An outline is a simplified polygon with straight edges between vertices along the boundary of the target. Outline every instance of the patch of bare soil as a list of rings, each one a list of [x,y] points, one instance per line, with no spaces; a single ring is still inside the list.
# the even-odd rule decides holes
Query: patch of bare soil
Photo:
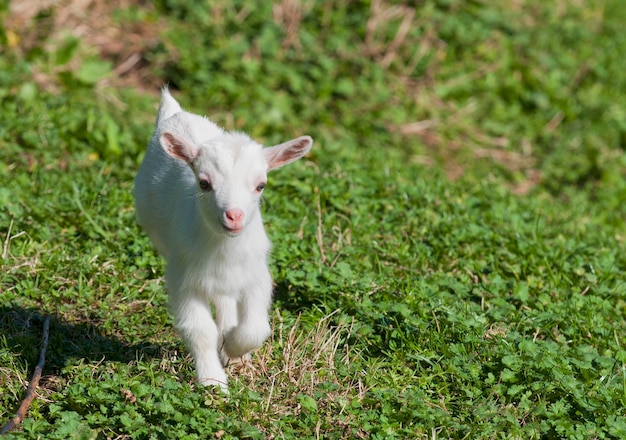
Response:
[[[69,35],[79,38],[82,46],[99,54],[103,59],[110,60],[114,67],[113,75],[109,75],[106,80],[109,84],[117,86],[132,86],[146,92],[156,92],[161,84],[159,79],[153,76],[145,54],[159,43],[159,21],[122,23],[115,20],[114,11],[132,6],[149,10],[153,8],[147,0],[15,0],[10,3],[9,13],[5,21],[10,46],[14,49],[26,53],[38,47],[51,52]],[[34,79],[39,85],[48,90],[54,90],[56,79],[46,72],[33,72]]]

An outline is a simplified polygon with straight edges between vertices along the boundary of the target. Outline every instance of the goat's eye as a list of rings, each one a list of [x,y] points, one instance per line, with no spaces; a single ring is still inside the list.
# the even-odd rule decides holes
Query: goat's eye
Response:
[[[264,189],[266,185],[266,183],[261,183],[256,187],[256,191],[258,192],[262,192]]]
[[[212,186],[210,182],[208,180],[204,179],[200,179],[199,182],[199,187],[204,191],[210,191],[212,190]]]

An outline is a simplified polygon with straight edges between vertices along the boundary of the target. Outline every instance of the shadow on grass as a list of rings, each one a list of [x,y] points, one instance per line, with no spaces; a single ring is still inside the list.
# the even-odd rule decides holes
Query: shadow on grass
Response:
[[[309,291],[303,288],[295,287],[283,280],[275,282],[273,294],[274,305],[296,314],[312,309],[316,306],[323,307],[324,305],[320,298],[312,298]]]
[[[155,344],[153,341],[137,342],[135,337],[133,343],[124,340],[123,336],[106,333],[96,323],[86,320],[82,322],[68,322],[63,316],[55,314],[47,314],[41,310],[33,307],[24,307],[13,304],[0,305],[0,349],[4,348],[26,365],[31,373],[38,361],[43,339],[43,324],[46,316],[50,316],[49,342],[47,350],[43,375],[60,375],[64,368],[81,363],[89,364],[93,363],[108,362],[128,364],[139,359],[145,361],[167,357],[170,352],[179,351],[184,354],[188,352],[179,336],[178,343]],[[274,288],[274,301],[275,305],[296,315],[307,310],[322,306],[320,300],[305,289],[292,286],[283,281],[276,284]]]
[[[62,368],[79,360],[90,362],[110,361],[115,362],[128,363],[139,358],[148,359],[161,356],[163,347],[148,343],[131,344],[127,343],[115,336],[103,334],[96,325],[87,322],[83,323],[69,323],[56,315],[50,315],[49,345],[47,350],[44,374],[58,374]],[[46,315],[34,308],[24,308],[14,305],[0,306],[0,333],[6,342],[2,341],[7,349],[27,362],[29,366],[35,366],[38,360],[43,338],[43,323]]]

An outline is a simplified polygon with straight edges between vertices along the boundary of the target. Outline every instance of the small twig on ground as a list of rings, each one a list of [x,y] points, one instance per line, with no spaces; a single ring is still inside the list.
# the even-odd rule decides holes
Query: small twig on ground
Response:
[[[42,374],[43,367],[45,363],[45,358],[49,337],[50,317],[48,316],[45,320],[43,326],[43,331],[42,346],[38,363],[36,367],[31,380],[28,386],[26,395],[13,419],[2,428],[0,435],[3,435],[16,428],[19,423],[25,418],[27,411],[35,397],[38,384]]]

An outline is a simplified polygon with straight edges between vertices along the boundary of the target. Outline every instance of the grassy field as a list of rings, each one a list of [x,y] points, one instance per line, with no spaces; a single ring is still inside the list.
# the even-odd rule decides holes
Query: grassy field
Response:
[[[24,421],[7,438],[85,439],[302,438],[444,439],[626,439],[626,101],[626,9],[620,0],[538,1],[425,0],[421,2],[284,0],[276,2],[167,0],[59,1],[13,0],[0,6],[0,425],[15,415],[39,357],[44,318],[51,317],[47,358],[37,395]],[[193,363],[172,325],[163,284],[164,263],[135,222],[132,194],[134,177],[153,128],[160,86],[166,84],[185,108],[208,116],[228,129],[244,131],[268,145],[308,133],[317,141],[309,157],[271,175],[263,202],[264,219],[274,246],[271,265],[276,287],[272,315],[273,335],[245,364],[228,366],[231,395],[195,385]]]

